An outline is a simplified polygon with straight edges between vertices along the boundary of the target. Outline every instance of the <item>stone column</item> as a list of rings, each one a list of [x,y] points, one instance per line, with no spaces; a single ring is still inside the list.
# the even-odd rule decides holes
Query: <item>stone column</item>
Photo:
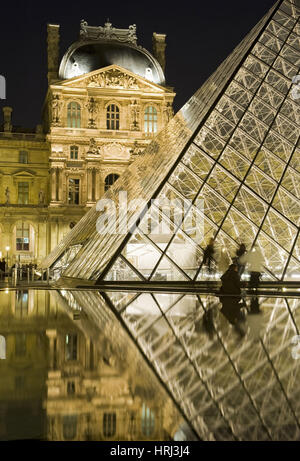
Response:
[[[57,169],[53,167],[52,169],[51,167],[51,201],[57,201],[56,190],[56,171]]]
[[[4,131],[7,132],[11,132],[12,130],[11,115],[12,111],[12,107],[6,106],[4,106],[3,109],[4,128]]]
[[[165,58],[165,51],[166,45],[165,41],[166,37],[166,34],[159,34],[155,32],[154,31],[152,40],[153,46],[153,52],[154,56],[162,67],[163,72],[165,72],[165,63],[166,65]]]
[[[58,199],[59,201],[63,201],[63,170],[64,169],[60,168],[58,170],[59,179],[58,190]]]
[[[88,167],[87,170],[87,202],[91,202],[92,200],[92,187],[93,171],[92,167]]]
[[[47,26],[48,38],[47,36],[48,50],[48,83],[49,85],[54,81],[58,79],[59,52],[59,41],[60,37],[59,34],[59,30],[60,26],[56,24],[48,24]]]
[[[95,172],[95,200],[97,200],[99,199],[101,194],[100,185],[101,178],[99,169],[96,169]]]

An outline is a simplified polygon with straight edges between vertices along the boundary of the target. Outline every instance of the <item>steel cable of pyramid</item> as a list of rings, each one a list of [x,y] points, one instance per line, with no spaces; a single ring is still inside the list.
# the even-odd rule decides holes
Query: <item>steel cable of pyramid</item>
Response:
[[[296,247],[297,242],[300,235],[300,227],[299,225],[297,233],[295,238],[291,249],[288,257],[287,262],[284,269],[281,280],[284,280],[285,274],[290,262],[292,258],[292,253],[293,255],[294,250]]]
[[[248,37],[247,35],[247,40],[244,40],[235,53],[239,56],[234,56],[234,58],[233,59],[231,54],[231,60],[227,61],[226,59],[225,64],[221,65],[221,70],[223,71],[226,66],[232,68],[234,64],[233,63],[234,61],[238,61],[242,52],[242,49],[244,52],[244,48],[247,47],[251,46],[251,42],[250,45],[248,41]],[[271,13],[268,13],[266,16],[259,24],[252,33],[253,34],[257,33],[257,29],[258,31],[262,25],[268,18]],[[218,88],[214,88],[213,96],[213,100],[215,100],[222,88],[217,87]],[[219,69],[219,74],[215,74],[217,75],[217,81],[222,81],[222,87],[224,86],[224,78],[223,76],[221,80],[221,74],[219,78],[218,75],[222,73]],[[207,83],[206,87],[205,88],[209,87],[211,81],[212,83],[213,79],[212,77]],[[195,107],[195,98],[194,96],[189,104],[194,104]],[[183,113],[187,110],[186,106],[183,111]],[[82,250],[79,251],[79,257],[81,253],[82,255]],[[204,92],[202,88],[202,93],[200,92],[202,95]],[[198,98],[199,96],[199,91],[197,94]],[[195,120],[195,122],[199,122],[199,120]],[[177,141],[177,149],[178,147],[178,139]],[[66,271],[66,275],[68,275],[68,271]],[[210,97],[212,97],[212,95],[210,92]],[[205,103],[202,103],[202,108],[204,104]],[[207,95],[207,90],[205,90],[205,91]],[[252,40],[255,38],[253,36]],[[206,103],[207,99],[207,97],[205,101]],[[214,77],[215,73],[213,76]],[[53,256],[52,259],[53,261]],[[74,258],[77,259],[79,258]]]

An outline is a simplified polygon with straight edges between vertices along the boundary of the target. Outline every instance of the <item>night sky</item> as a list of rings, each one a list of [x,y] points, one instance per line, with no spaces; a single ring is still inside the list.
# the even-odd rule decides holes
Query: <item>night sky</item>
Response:
[[[0,124],[2,119],[2,106],[7,105],[13,106],[13,124],[30,128],[40,123],[42,106],[47,87],[47,79],[46,54],[47,50],[46,35],[47,23],[60,24],[60,52],[61,58],[69,46],[78,39],[81,19],[86,20],[91,25],[103,25],[108,17],[115,27],[126,28],[131,24],[137,24],[138,44],[152,51],[152,32],[167,33],[166,63],[166,80],[168,85],[173,86],[177,94],[174,105],[175,113],[184,104],[275,2],[275,0],[238,0],[192,1],[188,0],[179,2],[168,0],[154,1],[144,1],[112,0],[105,2],[91,0],[78,2],[66,0],[39,1],[35,0],[13,1],[1,2],[0,57],[0,74],[5,76],[7,83],[7,100],[0,100],[1,109]]]

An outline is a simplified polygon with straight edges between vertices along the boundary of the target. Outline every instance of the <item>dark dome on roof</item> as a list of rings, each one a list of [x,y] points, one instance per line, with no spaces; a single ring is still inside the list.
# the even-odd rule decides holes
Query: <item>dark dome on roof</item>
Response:
[[[161,85],[165,84],[164,74],[160,65],[156,59],[144,48],[133,45],[109,41],[95,42],[80,41],[73,44],[65,54],[60,64],[59,75],[60,79],[67,79],[75,77],[115,64],[124,68],[154,83]]]

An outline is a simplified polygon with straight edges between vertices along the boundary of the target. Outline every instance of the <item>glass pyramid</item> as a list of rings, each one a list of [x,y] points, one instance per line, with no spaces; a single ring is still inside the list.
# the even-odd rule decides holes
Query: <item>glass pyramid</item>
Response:
[[[107,232],[101,235],[95,227],[100,214],[95,207],[79,222],[59,245],[43,262],[43,267],[55,267],[71,246],[81,245],[80,250],[68,264],[61,273],[65,277],[95,280],[199,280],[207,276],[202,269],[203,251],[210,238],[214,237],[219,255],[225,254],[228,259],[233,256],[240,243],[244,243],[248,249],[254,244],[258,246],[264,258],[265,277],[275,280],[291,280],[300,277],[299,245],[300,191],[300,143],[299,139],[300,117],[300,26],[299,22],[300,0],[284,0],[277,3],[254,28],[147,148],[143,155],[134,162],[106,194],[104,198],[113,200],[120,217],[122,209],[119,192],[126,191],[129,203],[138,198],[126,215],[128,233]],[[149,221],[154,229],[165,227],[168,232],[149,232]]]

